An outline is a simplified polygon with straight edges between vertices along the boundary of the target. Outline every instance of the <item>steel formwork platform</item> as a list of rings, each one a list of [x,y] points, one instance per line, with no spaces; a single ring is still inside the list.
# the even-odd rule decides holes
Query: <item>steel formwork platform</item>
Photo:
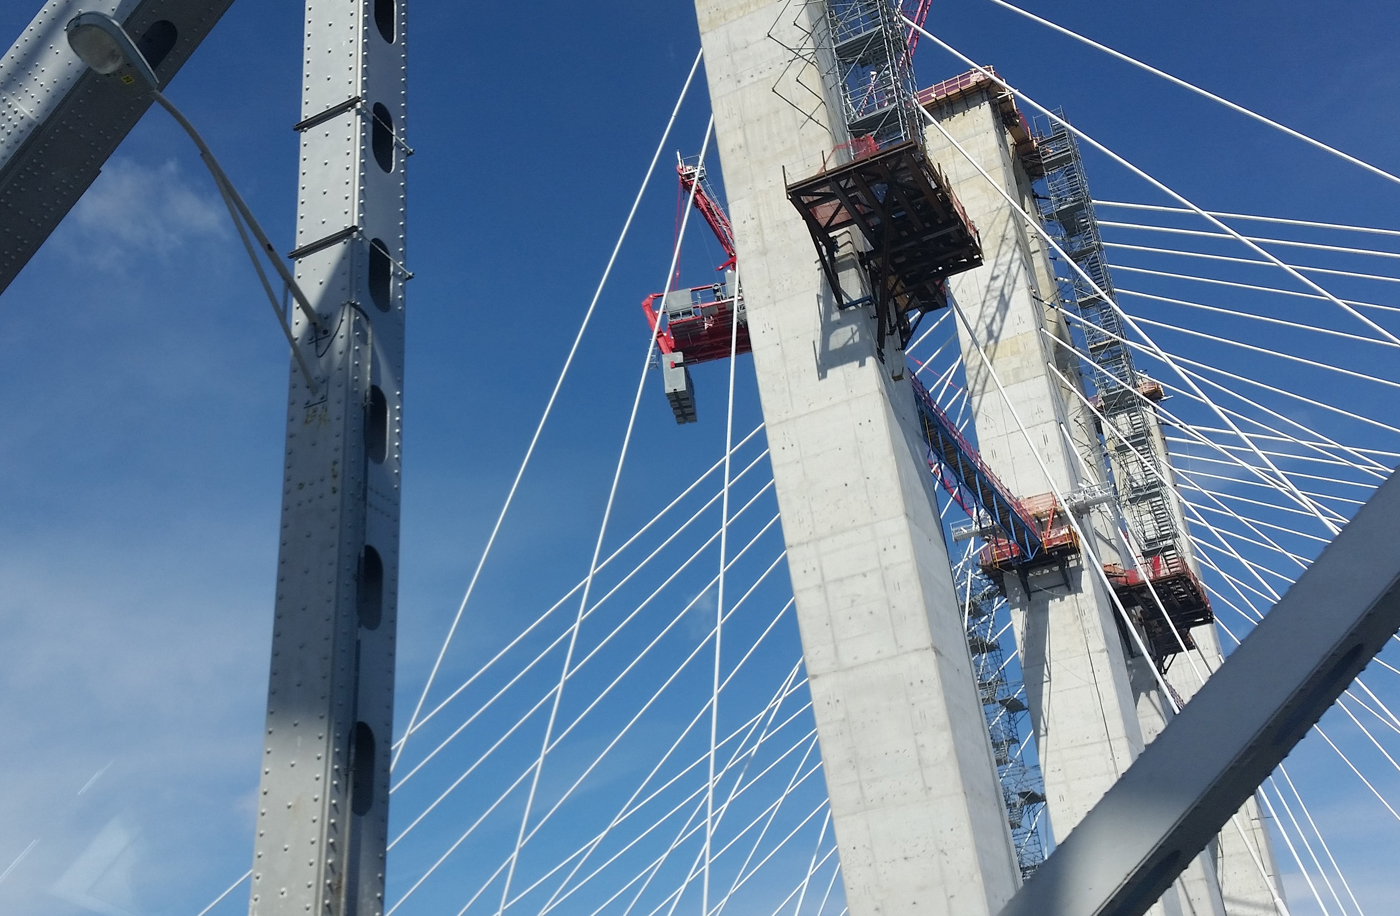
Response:
[[[1211,605],[1202,584],[1185,561],[1178,557],[1158,555],[1145,559],[1145,571],[1128,569],[1115,565],[1105,565],[1105,573],[1126,609],[1141,625],[1150,650],[1155,658],[1163,659],[1182,651],[1182,646],[1192,650],[1196,645],[1191,633],[1193,628],[1213,622],[1214,618]]]
[[[787,185],[788,198],[801,213],[816,244],[825,275],[842,308],[863,303],[849,300],[839,281],[836,258],[840,243],[836,235],[849,228],[858,230],[868,248],[860,255],[872,288],[878,323],[877,340],[881,345],[889,331],[898,330],[901,348],[906,345],[919,316],[946,306],[945,278],[981,265],[982,253],[976,229],[963,211],[948,182],[916,141],[907,141]]]

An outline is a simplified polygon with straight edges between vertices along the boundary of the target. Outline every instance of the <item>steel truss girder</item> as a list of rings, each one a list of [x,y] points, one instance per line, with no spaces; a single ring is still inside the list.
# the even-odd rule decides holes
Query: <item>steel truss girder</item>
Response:
[[[1400,518],[1400,475],[1392,475],[1168,726],[1122,776],[1001,912],[1001,916],[1142,916],[1301,739],[1400,627],[1400,540],[1394,533]]]
[[[98,176],[103,165],[150,106],[152,100],[139,79],[125,81],[135,73],[127,66],[110,78],[90,71],[68,47],[63,28],[80,10],[113,13],[152,60],[162,87],[168,84],[229,7],[233,0],[48,0],[0,63],[0,289],[2,293]],[[169,43],[169,30],[156,24],[163,22],[174,25],[174,44]]]
[[[294,258],[297,281],[310,297],[325,331],[319,333],[299,311],[294,328],[296,341],[317,377],[310,386],[292,362],[273,644],[249,916],[377,916],[383,912],[397,609],[405,279],[405,0],[307,0],[300,140],[300,183]]]

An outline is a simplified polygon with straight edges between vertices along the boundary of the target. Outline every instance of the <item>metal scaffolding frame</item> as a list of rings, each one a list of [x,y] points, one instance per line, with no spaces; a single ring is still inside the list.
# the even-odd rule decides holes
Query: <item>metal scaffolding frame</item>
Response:
[[[841,88],[843,121],[851,137],[870,136],[882,147],[905,140],[921,140],[922,135],[915,98],[916,89],[908,40],[908,30],[902,18],[903,10],[896,0],[827,0],[825,16],[835,65],[830,84]]]
[[[1006,676],[1007,661],[998,638],[1006,602],[998,587],[976,567],[971,557],[966,564],[972,568],[957,572],[959,599],[967,611],[966,635],[979,695],[983,704],[998,777],[1000,782],[1019,867],[1023,880],[1030,877],[1046,858],[1045,837],[1045,792],[1039,767],[1026,762],[1021,738],[1029,710],[1021,696],[1022,685]]]
[[[1127,609],[1136,617],[1159,667],[1184,647],[1193,648],[1190,629],[1213,621],[1211,606],[1191,562],[1192,556],[1174,509],[1167,458],[1160,444],[1160,421],[1146,402],[1161,399],[1161,386],[1137,370],[1113,299],[1115,293],[1077,140],[1061,119],[1036,118],[1035,129],[1046,193],[1038,197],[1042,220],[1067,255],[1094,281],[1092,285],[1077,273],[1060,280],[1060,299],[1080,314],[1086,348],[1095,368],[1096,403],[1109,429],[1103,429],[1105,457],[1125,519],[1144,556],[1146,568],[1141,575],[1116,568],[1108,570]],[[1158,608],[1154,589],[1162,599],[1181,642]]]

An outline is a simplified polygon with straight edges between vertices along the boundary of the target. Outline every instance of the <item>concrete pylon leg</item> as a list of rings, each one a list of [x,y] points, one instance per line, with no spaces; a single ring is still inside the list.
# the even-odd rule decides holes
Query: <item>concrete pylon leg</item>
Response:
[[[828,123],[819,71],[800,49],[811,48],[823,5],[745,0],[699,0],[697,9],[751,336],[804,651],[849,909],[852,915],[901,914],[995,915],[1020,882],[980,701],[977,696],[924,449],[912,440],[914,403],[907,381],[895,382],[875,356],[874,323],[860,310],[839,313],[824,283],[811,237],[786,195],[784,173],[793,180],[818,172],[838,141]]]
[[[941,125],[977,162],[975,166],[934,127],[926,134],[930,155],[948,175],[963,206],[979,230],[985,261],[981,268],[950,278],[949,288],[967,320],[958,326],[981,456],[1015,494],[1025,497],[1056,490],[1065,495],[1097,480],[1098,459],[1076,454],[1071,440],[1089,424],[1082,407],[1050,370],[1052,362],[1073,380],[1077,369],[1062,359],[1045,335],[1069,339],[1063,321],[1048,305],[1055,297],[1049,266],[1035,264],[1044,254],[1025,221],[978,169],[986,171],[1028,213],[1036,213],[1028,177],[1009,138],[999,100],[984,89],[944,103],[933,112]],[[1135,696],[1111,598],[1089,556],[1081,554],[1064,569],[1044,568],[1021,580],[1008,574],[1005,585],[1018,643],[1053,833],[1061,841],[1123,773],[1145,746]],[[1079,518],[1098,562],[1118,561],[1111,530],[1093,512]],[[1181,891],[1175,887],[1151,911],[1166,916],[1181,913]],[[984,348],[992,367],[989,371],[977,351]]]

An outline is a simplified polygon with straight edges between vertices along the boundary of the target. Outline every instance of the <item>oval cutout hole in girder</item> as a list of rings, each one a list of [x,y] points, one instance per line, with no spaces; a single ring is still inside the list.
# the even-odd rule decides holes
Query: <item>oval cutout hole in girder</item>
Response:
[[[147,28],[136,43],[139,50],[154,71],[172,50],[178,38],[178,28],[168,20],[159,20]]]
[[[376,743],[373,731],[364,721],[358,721],[354,729],[352,757],[351,807],[354,814],[358,816],[364,816],[372,810],[374,802],[376,759]]]
[[[379,238],[371,239],[368,264],[368,282],[371,301],[380,310],[386,312],[390,310],[392,303],[392,292],[393,262],[384,243]]]
[[[357,586],[357,612],[359,627],[371,631],[378,629],[382,619],[384,591],[384,568],[381,556],[374,547],[366,544],[361,555],[359,575]]]
[[[396,39],[397,0],[374,0],[374,22],[379,33],[386,42],[393,44]]]
[[[392,173],[395,163],[395,129],[392,116],[387,108],[381,103],[375,103],[371,110],[371,120],[372,124],[371,137],[372,152],[379,167],[386,173]]]
[[[382,464],[387,456],[389,425],[389,409],[386,397],[379,386],[373,384],[371,388],[365,427],[365,442],[367,457],[376,464]]]

